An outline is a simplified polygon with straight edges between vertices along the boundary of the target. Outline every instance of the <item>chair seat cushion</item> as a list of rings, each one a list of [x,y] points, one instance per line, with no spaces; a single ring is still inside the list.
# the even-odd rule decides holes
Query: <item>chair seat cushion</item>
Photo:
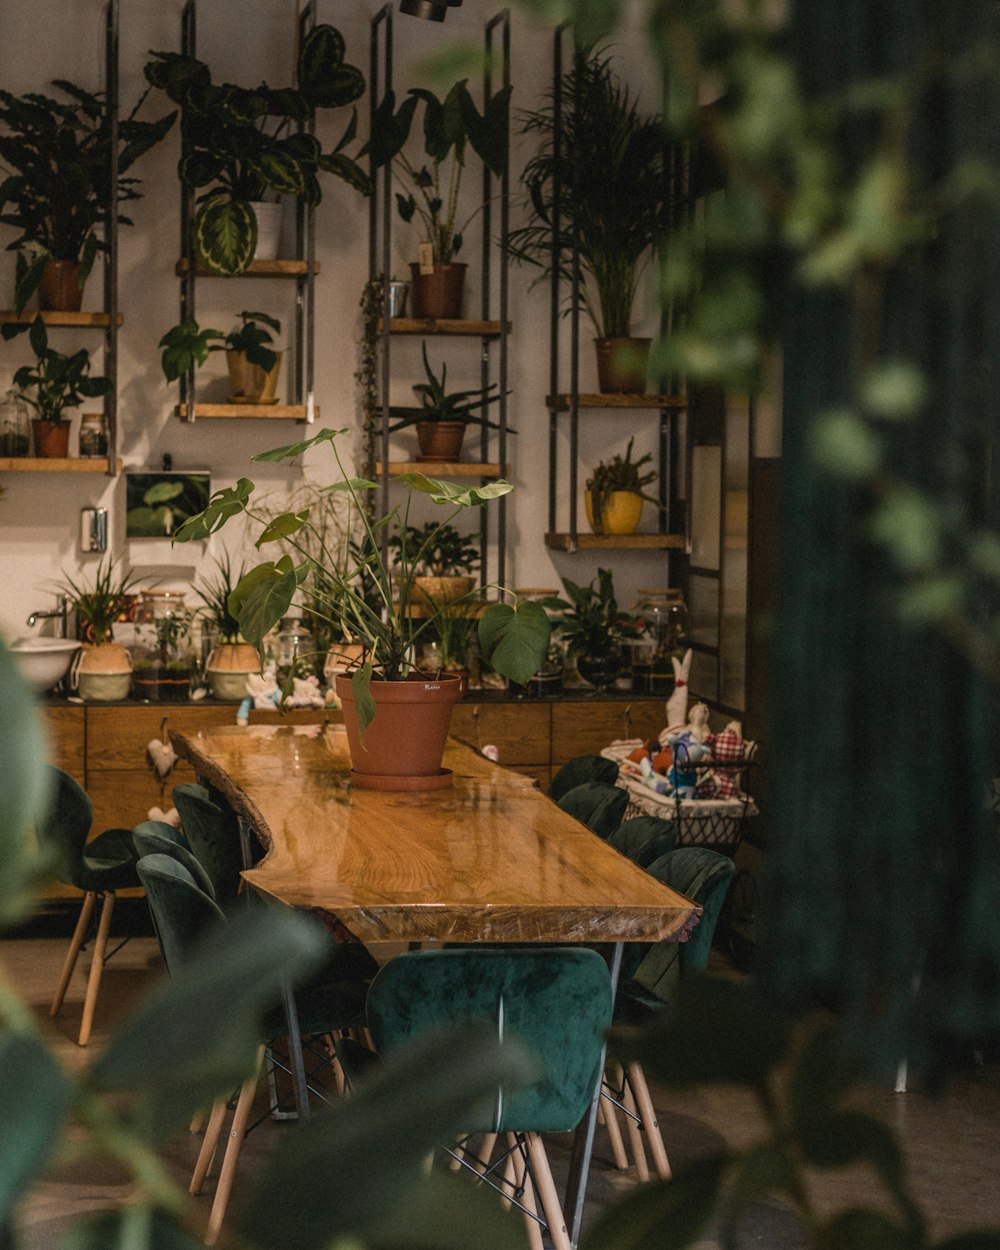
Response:
[[[130,829],[112,828],[100,834],[84,846],[81,865],[74,884],[86,891],[106,891],[141,886],[135,866],[137,857]]]

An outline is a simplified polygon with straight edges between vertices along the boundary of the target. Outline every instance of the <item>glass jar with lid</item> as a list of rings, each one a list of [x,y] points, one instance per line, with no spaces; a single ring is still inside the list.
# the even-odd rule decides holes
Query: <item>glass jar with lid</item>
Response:
[[[0,404],[0,457],[28,457],[30,446],[30,414],[28,406],[18,391],[10,389]]]
[[[135,629],[135,641],[133,647],[133,693],[136,698],[155,702],[188,700],[197,665],[191,632],[193,614],[186,604],[184,591],[154,589],[143,592],[133,614]]]
[[[640,588],[639,597],[632,612],[643,622],[644,637],[633,649],[633,670],[635,689],[643,693],[656,694],[669,694],[673,689],[673,669],[671,661],[673,657],[680,657],[687,629],[687,611],[680,591],[672,588]]]
[[[84,413],[81,418],[79,437],[79,454],[81,458],[101,458],[108,455],[108,439],[105,418],[103,413]]]
[[[316,648],[312,634],[299,615],[289,615],[281,620],[281,627],[276,637],[274,658],[276,662],[278,682],[283,684],[289,676],[303,678],[314,675],[316,671]]]

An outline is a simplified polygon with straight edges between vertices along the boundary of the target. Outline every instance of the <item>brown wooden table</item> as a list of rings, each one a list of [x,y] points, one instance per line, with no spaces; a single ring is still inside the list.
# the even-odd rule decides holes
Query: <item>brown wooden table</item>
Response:
[[[220,790],[267,849],[266,857],[242,875],[256,890],[290,906],[332,911],[361,941],[592,942],[616,944],[611,976],[616,979],[623,942],[684,937],[700,915],[699,907],[653,879],[545,797],[528,778],[495,765],[465,744],[449,738],[443,764],[455,774],[451,788],[420,792],[379,792],[351,787],[346,735],[342,726],[209,727],[198,733],[171,733],[175,750],[193,764],[197,773]],[[600,1090],[598,1086],[572,1175],[566,1214],[576,1244]]]

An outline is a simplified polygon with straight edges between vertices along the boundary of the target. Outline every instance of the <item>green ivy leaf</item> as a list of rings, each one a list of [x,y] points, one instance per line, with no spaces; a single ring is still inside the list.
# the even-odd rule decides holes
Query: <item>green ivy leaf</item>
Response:
[[[52,1055],[36,1037],[10,1032],[0,1037],[0,1068],[8,1094],[0,1105],[0,1227],[7,1223],[12,1205],[34,1176],[40,1172],[55,1147],[61,1125],[72,1100],[72,1085]]]
[[[875,540],[888,550],[903,569],[913,572],[938,566],[942,558],[943,526],[939,507],[934,500],[915,488],[899,485],[885,497],[874,511],[869,522],[870,531]]]
[[[861,479],[872,476],[880,466],[883,448],[877,437],[857,414],[849,410],[839,409],[821,415],[816,420],[812,433],[812,447],[814,459],[824,468],[836,475],[850,479]]]
[[[495,671],[511,680],[523,685],[536,673],[544,660],[550,638],[551,626],[544,608],[536,602],[525,601],[514,607],[507,604],[493,604],[479,620],[478,633],[482,651]]]
[[[861,387],[861,401],[866,408],[881,417],[892,420],[904,420],[913,417],[926,400],[927,388],[922,373],[908,361],[890,360],[881,363],[866,376]]]
[[[741,1218],[748,1208],[772,1194],[793,1194],[798,1180],[795,1164],[785,1148],[779,1142],[765,1142],[745,1150],[736,1163],[726,1208],[724,1244],[737,1245],[737,1231]]]
[[[484,1186],[470,1186],[468,1175],[454,1176],[442,1171],[431,1171],[407,1197],[405,1202],[393,1206],[366,1236],[366,1243],[374,1250],[395,1250],[403,1245],[409,1250],[468,1250],[473,1240],[477,1250],[523,1250],[527,1245],[525,1225],[519,1214],[504,1209],[496,1192]]]

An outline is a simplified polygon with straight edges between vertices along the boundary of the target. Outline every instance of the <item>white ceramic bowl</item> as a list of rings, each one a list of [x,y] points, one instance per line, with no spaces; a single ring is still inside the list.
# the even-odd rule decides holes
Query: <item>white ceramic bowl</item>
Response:
[[[8,648],[18,659],[24,676],[37,692],[49,691],[65,676],[73,656],[82,645],[76,641],[44,637],[17,639]]]

